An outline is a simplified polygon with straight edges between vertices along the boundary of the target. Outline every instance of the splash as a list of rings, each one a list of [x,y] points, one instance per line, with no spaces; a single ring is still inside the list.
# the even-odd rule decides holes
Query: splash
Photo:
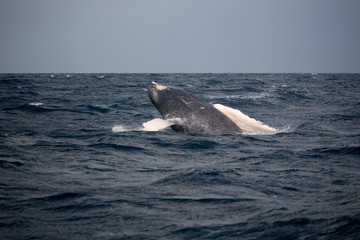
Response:
[[[235,109],[219,104],[214,104],[213,106],[233,121],[237,126],[243,130],[253,132],[251,131],[271,132],[275,132],[276,130],[277,129],[268,126],[259,121],[252,118],[244,114],[239,110]]]
[[[112,128],[112,132],[116,133],[121,132],[133,131],[131,130],[133,129],[130,129],[121,125],[116,125]]]
[[[31,106],[37,106],[35,107],[43,106],[43,103],[39,102],[33,102],[28,104]]]
[[[278,128],[274,131],[244,131],[242,134],[246,136],[250,136],[263,135],[273,135],[281,133],[288,133],[293,131],[291,127],[290,126],[286,126],[288,127]]]

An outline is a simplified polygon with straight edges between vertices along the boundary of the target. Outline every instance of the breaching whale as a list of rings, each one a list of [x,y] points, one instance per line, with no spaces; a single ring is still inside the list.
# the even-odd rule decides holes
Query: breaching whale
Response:
[[[174,130],[178,132],[191,133],[241,133],[244,131],[275,131],[275,129],[262,124],[262,123],[245,115],[238,110],[234,109],[218,104],[213,105],[206,102],[202,99],[193,94],[180,89],[172,88],[160,85],[153,81],[147,88],[149,97],[152,102],[161,114],[164,119],[155,119],[143,124],[145,130],[154,131],[170,126]]]

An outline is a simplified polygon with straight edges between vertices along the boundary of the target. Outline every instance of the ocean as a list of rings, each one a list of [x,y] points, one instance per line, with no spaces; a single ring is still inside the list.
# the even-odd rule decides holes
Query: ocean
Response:
[[[360,239],[360,74],[137,74],[0,74],[0,239]],[[191,92],[210,103],[219,103],[241,111],[245,114],[277,129],[276,133],[246,132],[242,134],[210,134],[178,133],[169,128],[161,131],[142,131],[142,123],[161,116],[149,99],[146,88],[152,81]]]

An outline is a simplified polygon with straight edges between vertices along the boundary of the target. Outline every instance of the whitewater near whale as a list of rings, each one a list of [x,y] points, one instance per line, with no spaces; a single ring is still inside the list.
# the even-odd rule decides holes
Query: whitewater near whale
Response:
[[[192,133],[241,133],[245,131],[260,131],[273,132],[277,130],[268,126],[244,114],[240,111],[220,104],[210,104],[193,94],[180,89],[172,88],[152,82],[147,88],[149,97],[151,101],[161,114],[163,119],[157,118],[142,124],[145,131],[157,131],[165,128],[170,127],[177,132]]]

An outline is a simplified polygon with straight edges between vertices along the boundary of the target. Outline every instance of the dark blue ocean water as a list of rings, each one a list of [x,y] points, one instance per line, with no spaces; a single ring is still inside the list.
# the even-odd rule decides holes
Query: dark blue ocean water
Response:
[[[0,74],[0,239],[359,239],[360,233],[360,74],[53,74]],[[271,134],[178,134],[170,129],[158,132],[140,132],[142,123],[161,116],[147,97],[146,87],[152,81],[189,91],[212,103],[218,103],[235,108],[279,130]]]

